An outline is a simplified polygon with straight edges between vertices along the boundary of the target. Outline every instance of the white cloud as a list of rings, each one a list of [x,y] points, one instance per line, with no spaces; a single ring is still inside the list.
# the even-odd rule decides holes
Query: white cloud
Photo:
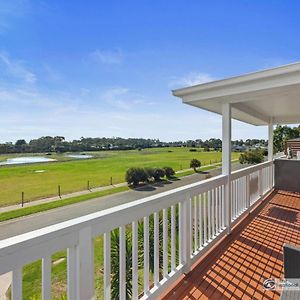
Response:
[[[195,85],[204,83],[212,81],[216,80],[215,79],[213,76],[207,73],[196,72],[192,72],[182,77],[173,77],[169,82],[169,86],[172,87],[182,87]]]
[[[145,108],[145,106],[149,106],[154,104],[154,102],[150,100],[146,97],[145,96],[130,90],[129,88],[123,87],[116,87],[107,90],[100,95],[99,100],[99,101],[103,101],[103,100],[111,106],[120,110],[135,110],[137,111],[141,109],[139,108]]]
[[[120,49],[117,49],[113,50],[95,50],[94,52],[90,53],[90,56],[92,60],[98,63],[105,64],[120,64],[123,60],[123,54]]]
[[[113,88],[106,91],[102,94],[101,98],[108,103],[113,106],[120,109],[125,110],[129,110],[130,108],[130,104],[128,101],[127,97],[128,97],[129,90],[128,88],[118,87],[117,88]]]
[[[11,59],[9,55],[5,52],[4,51],[0,51],[0,62],[5,66],[7,73],[28,83],[35,83],[37,79],[35,74],[28,70],[21,61]]]

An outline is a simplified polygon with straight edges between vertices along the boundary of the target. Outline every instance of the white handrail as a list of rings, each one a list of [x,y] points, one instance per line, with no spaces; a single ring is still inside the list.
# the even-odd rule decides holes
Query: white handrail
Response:
[[[137,271],[137,222],[143,219],[144,229],[144,249],[147,253],[144,257],[144,292],[143,299],[155,298],[164,288],[172,283],[184,272],[189,272],[192,261],[196,260],[226,234],[224,225],[229,215],[233,216],[229,224],[239,219],[244,212],[249,210],[252,204],[273,187],[272,175],[273,161],[264,163],[233,172],[231,176],[231,183],[233,190],[231,199],[226,199],[224,190],[227,183],[227,175],[221,175],[138,200],[40,229],[0,241],[0,275],[12,271],[15,279],[15,295],[20,295],[20,271],[23,266],[39,259],[43,259],[44,265],[44,279],[42,283],[45,295],[49,293],[49,256],[61,250],[68,249],[68,290],[69,296],[74,295],[76,289],[82,299],[89,298],[93,292],[93,245],[92,241],[95,237],[104,234],[105,240],[104,251],[110,251],[110,232],[119,227],[120,237],[120,289],[124,297],[126,258],[125,233],[128,224],[132,224],[132,238],[133,272]],[[259,197],[250,200],[250,177],[259,171]],[[104,293],[109,299],[110,279],[110,256],[105,252],[105,264],[104,269],[105,289]],[[149,266],[148,249],[155,249],[154,286],[150,285],[148,272]],[[163,264],[163,278],[159,282],[158,269],[160,268],[159,249],[161,241],[164,245]],[[154,216],[154,248],[149,243],[149,216]],[[137,277],[134,275],[133,292],[137,298]],[[179,257],[179,263],[175,258],[177,244],[175,240],[178,236],[179,243],[178,247]],[[226,201],[232,202],[230,215],[226,208]],[[160,230],[159,221],[162,217],[163,235],[158,234]],[[171,272],[168,271],[168,262],[171,266]],[[167,232],[170,225],[171,235]],[[178,208],[178,217],[174,214]],[[170,240],[170,254],[168,246]],[[84,267],[78,268],[82,263]]]

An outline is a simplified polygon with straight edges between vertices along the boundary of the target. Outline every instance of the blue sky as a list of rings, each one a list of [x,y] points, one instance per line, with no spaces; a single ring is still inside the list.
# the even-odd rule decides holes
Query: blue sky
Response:
[[[221,117],[183,104],[171,94],[171,89],[294,62],[300,60],[300,4],[295,1],[242,1],[129,1],[78,1],[0,0],[0,142],[24,138],[29,139],[45,135],[63,135],[68,139],[79,138],[83,136],[111,136],[159,138],[166,141],[216,137],[221,137]],[[233,122],[233,138],[266,138],[268,129]]]

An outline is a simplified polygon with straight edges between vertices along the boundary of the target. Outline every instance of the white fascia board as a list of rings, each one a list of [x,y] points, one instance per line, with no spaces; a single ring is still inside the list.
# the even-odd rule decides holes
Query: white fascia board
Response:
[[[296,63],[271,69],[256,72],[238,76],[206,83],[174,90],[172,91],[173,95],[182,98],[188,95],[201,93],[201,97],[196,100],[206,99],[229,95],[233,93],[235,94],[255,90],[271,88],[278,86],[288,85],[298,83],[300,83],[299,73],[300,75],[300,62]]]
[[[298,124],[300,123],[300,119],[299,115],[294,115],[296,116],[280,116],[274,117],[272,121],[273,121],[273,124]]]

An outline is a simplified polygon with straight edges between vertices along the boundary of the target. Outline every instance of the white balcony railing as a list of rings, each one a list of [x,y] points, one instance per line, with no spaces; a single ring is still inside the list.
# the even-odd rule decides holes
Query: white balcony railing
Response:
[[[206,180],[105,210],[0,241],[0,275],[12,271],[12,299],[22,299],[22,269],[25,265],[38,260],[42,260],[42,266],[41,295],[43,300],[51,299],[51,256],[58,251],[67,250],[67,291],[68,299],[79,299],[84,300],[96,298],[94,284],[95,280],[94,263],[94,239],[103,234],[103,294],[97,298],[111,299],[112,272],[118,273],[118,299],[126,299],[127,285],[131,286],[130,291],[132,299],[154,299],[160,294],[182,274],[189,271],[192,263],[212,247],[227,232],[224,224],[233,223],[240,219],[263,195],[271,190],[273,186],[273,162],[267,162],[231,173],[231,195],[230,204],[225,197],[225,192],[228,176],[222,175]],[[118,252],[113,254],[118,256],[118,271],[112,270],[111,238],[116,229],[118,234]],[[128,272],[132,274],[129,285],[127,276]],[[139,255],[142,247],[143,256]]]

